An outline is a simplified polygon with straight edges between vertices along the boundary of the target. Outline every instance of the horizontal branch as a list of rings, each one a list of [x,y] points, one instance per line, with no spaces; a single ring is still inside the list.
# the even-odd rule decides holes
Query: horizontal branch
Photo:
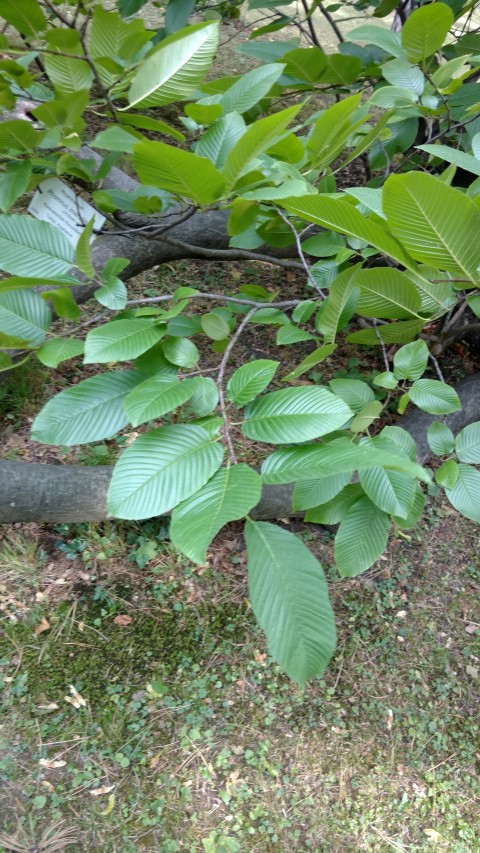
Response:
[[[89,467],[5,461],[0,461],[0,524],[24,521],[49,522],[66,522],[101,521],[107,519],[107,494],[113,468],[109,466]],[[447,416],[444,420],[454,433],[471,423],[480,419],[480,373],[462,380],[456,388],[462,404],[462,410]],[[258,519],[274,519],[295,515],[292,509],[292,485],[270,485],[263,488],[261,500],[250,515]],[[416,442],[419,462],[424,465],[431,455],[427,440],[427,430],[431,422],[439,418],[416,409],[403,416],[397,424],[405,429]]]

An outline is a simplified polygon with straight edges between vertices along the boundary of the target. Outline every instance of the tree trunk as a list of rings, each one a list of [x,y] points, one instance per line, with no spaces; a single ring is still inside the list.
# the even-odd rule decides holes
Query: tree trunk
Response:
[[[109,466],[88,467],[0,461],[0,523],[33,521],[38,522],[66,522],[101,521],[107,518],[106,498],[113,468]],[[456,388],[462,404],[462,410],[445,417],[444,422],[456,433],[465,426],[480,419],[480,373],[461,381]],[[263,487],[262,498],[250,515],[258,519],[274,519],[294,515],[291,501],[292,485],[271,485]],[[398,422],[412,437],[417,445],[418,461],[424,465],[430,455],[427,439],[427,430],[430,423],[441,418],[415,410],[401,418]]]

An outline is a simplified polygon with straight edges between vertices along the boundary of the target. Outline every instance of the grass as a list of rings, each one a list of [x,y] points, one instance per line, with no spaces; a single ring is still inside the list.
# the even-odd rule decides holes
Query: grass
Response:
[[[331,536],[298,526],[329,572],[341,642],[335,662],[326,675],[303,690],[288,681],[270,661],[247,602],[240,526],[233,526],[214,543],[209,566],[198,569],[171,553],[165,531],[152,524],[60,527],[55,530],[30,527],[4,535],[0,558],[5,571],[0,601],[4,623],[0,643],[4,714],[0,736],[1,803],[4,825],[0,849],[34,850],[151,851],[331,851],[449,851],[471,853],[480,849],[478,761],[478,685],[480,646],[474,600],[480,586],[480,567],[475,552],[476,530],[438,504],[409,542],[395,539],[377,568],[356,581],[339,581],[331,568]]]

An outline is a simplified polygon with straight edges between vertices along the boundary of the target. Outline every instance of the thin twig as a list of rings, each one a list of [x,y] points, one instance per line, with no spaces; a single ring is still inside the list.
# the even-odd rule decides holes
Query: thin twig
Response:
[[[224,377],[227,364],[232,351],[246,326],[259,308],[253,307],[245,316],[232,337],[224,353],[220,364],[216,383],[219,395],[219,406],[224,422],[223,430],[232,464],[236,464],[237,462],[229,427],[228,414],[227,416],[223,385]]]
[[[257,310],[264,308],[289,308],[298,306],[303,300],[287,300],[275,302],[263,302],[234,297],[216,293],[201,293],[192,294],[185,298],[192,299],[205,299],[236,303],[237,304],[246,305]],[[170,301],[174,298],[174,294],[168,294],[155,297],[148,297],[130,300],[126,303],[128,306],[135,305],[160,303]]]
[[[376,336],[378,339],[380,344],[385,368],[387,372],[390,372],[390,366],[386,349],[385,344],[378,330],[377,325],[377,319],[373,319],[373,324]]]
[[[308,279],[314,288],[320,295],[323,298],[325,298],[325,294],[319,287],[312,273],[309,265],[305,257],[301,243],[300,237],[294,225],[283,212],[283,211],[278,208],[274,208],[279,216],[288,226],[294,235],[298,254],[301,260],[301,264],[307,275]]]
[[[321,2],[317,5],[319,9],[335,33],[340,43],[345,41],[343,34],[330,13],[324,6]]]
[[[445,381],[439,364],[435,356],[430,351],[429,356],[429,357],[433,365],[438,378],[441,382]]]

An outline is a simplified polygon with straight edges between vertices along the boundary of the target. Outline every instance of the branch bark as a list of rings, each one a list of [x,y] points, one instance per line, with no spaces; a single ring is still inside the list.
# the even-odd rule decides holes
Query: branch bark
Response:
[[[7,523],[31,521],[40,522],[98,522],[107,519],[107,494],[113,468],[109,466],[88,467],[0,461],[0,523]],[[454,433],[471,423],[480,419],[480,372],[461,381],[456,388],[462,404],[462,410],[447,416],[444,420]],[[292,484],[264,486],[261,500],[250,515],[257,519],[276,519],[294,515],[292,508]],[[430,456],[427,438],[427,430],[430,423],[438,418],[415,409],[401,418],[397,425],[402,427],[410,434],[417,444],[419,462],[425,464]]]

